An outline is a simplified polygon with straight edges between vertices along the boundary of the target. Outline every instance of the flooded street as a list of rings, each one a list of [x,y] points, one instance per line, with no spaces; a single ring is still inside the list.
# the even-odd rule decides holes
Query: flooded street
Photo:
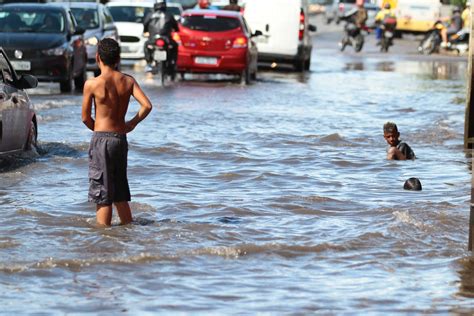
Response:
[[[59,94],[56,85],[43,84],[30,93],[38,115],[40,149],[37,157],[27,155],[1,163],[0,202],[0,268],[1,314],[130,314],[304,314],[315,312],[326,314],[380,313],[474,313],[474,265],[467,250],[472,163],[463,148],[467,58],[447,56],[419,56],[413,50],[413,39],[399,40],[387,55],[378,53],[371,37],[360,55],[348,47],[344,54],[338,51],[337,42],[342,35],[336,28],[317,24],[320,31],[315,35],[311,71],[303,75],[295,72],[262,70],[257,81],[248,87],[229,80],[204,80],[192,76],[162,88],[157,81],[145,77],[142,70],[122,69],[135,76],[155,106],[149,117],[129,135],[129,178],[135,224],[126,226],[115,225],[107,229],[95,227],[95,206],[87,202],[87,153],[91,132],[81,123],[81,94]],[[402,138],[415,150],[417,161],[387,161],[382,126],[387,121],[397,122]],[[403,184],[409,177],[419,177],[423,186],[422,192],[403,191]],[[131,115],[139,109],[137,103],[131,104]]]

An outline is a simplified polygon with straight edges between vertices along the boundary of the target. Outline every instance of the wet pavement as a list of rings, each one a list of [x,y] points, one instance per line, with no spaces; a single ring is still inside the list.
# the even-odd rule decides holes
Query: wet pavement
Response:
[[[317,24],[319,32],[315,34],[311,71],[300,75],[283,66],[260,71],[257,81],[247,87],[225,77],[193,77],[161,87],[158,80],[145,76],[140,68],[123,68],[138,80],[156,108],[130,136],[129,175],[135,224],[111,227],[106,229],[95,227],[94,205],[87,203],[87,150],[91,134],[81,122],[81,94],[60,94],[57,85],[44,84],[30,93],[39,118],[39,153],[23,155],[1,162],[0,202],[3,222],[0,226],[0,285],[4,314],[153,314],[157,313],[272,314],[303,314],[317,312],[326,314],[381,313],[473,313],[473,267],[467,247],[468,214],[470,197],[471,161],[463,147],[466,58],[453,56],[422,56],[413,51],[417,42],[408,38],[396,42],[388,54],[378,52],[370,36],[362,53],[338,52],[337,42],[343,34],[335,25]],[[403,140],[410,144],[419,159],[413,161],[386,161],[382,125],[387,121],[397,122]],[[423,192],[403,191],[403,182],[410,177],[421,178]],[[133,101],[132,114],[139,108]]]

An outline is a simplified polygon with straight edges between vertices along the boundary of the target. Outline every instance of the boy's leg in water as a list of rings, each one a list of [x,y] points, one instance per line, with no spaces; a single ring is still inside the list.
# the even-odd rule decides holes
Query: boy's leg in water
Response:
[[[121,224],[124,225],[131,223],[133,221],[130,207],[128,202],[126,201],[122,202],[115,202],[114,204],[117,209],[117,211],[121,221]]]
[[[112,214],[112,205],[101,205],[97,204],[96,209],[96,220],[99,225],[111,226]]]

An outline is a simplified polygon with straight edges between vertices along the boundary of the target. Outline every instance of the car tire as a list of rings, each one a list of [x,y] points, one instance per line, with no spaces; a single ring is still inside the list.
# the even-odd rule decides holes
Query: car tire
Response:
[[[38,146],[37,143],[37,127],[34,119],[33,121],[32,119],[30,129],[28,134],[27,141],[24,148],[26,151],[35,150],[36,150]]]
[[[302,57],[299,58],[301,59],[297,59],[294,63],[294,67],[297,72],[303,72],[305,68],[305,59]]]
[[[257,70],[255,70],[251,75],[251,79],[255,81],[257,80]]]
[[[70,78],[67,79],[63,81],[60,81],[60,91],[63,92],[70,92],[72,89],[72,79]]]
[[[74,78],[74,86],[77,92],[78,91],[82,91],[87,77],[87,74],[85,69],[84,68],[80,75]]]
[[[310,69],[311,61],[311,57],[309,57],[305,62],[304,69],[307,71],[311,70]]]

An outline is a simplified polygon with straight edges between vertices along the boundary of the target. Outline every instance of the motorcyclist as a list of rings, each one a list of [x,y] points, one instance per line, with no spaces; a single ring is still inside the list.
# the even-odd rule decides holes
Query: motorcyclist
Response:
[[[376,21],[377,27],[375,33],[376,35],[377,45],[380,45],[380,42],[382,38],[383,28],[387,30],[394,31],[396,27],[396,16],[395,11],[391,9],[391,5],[389,3],[385,3],[384,8],[378,12],[375,18],[375,23]]]
[[[223,7],[223,10],[235,11],[239,12],[241,11],[241,7],[238,4],[238,0],[229,0],[229,4]]]
[[[210,0],[199,0],[194,9],[202,9],[213,10],[217,10],[218,8],[214,6],[212,6]]]
[[[145,58],[147,63],[146,71],[151,71],[152,67],[154,47],[154,38],[156,34],[166,38],[169,42],[171,46],[170,55],[169,57],[173,65],[176,64],[178,49],[178,44],[172,39],[172,31],[179,32],[178,24],[172,14],[166,10],[167,7],[166,0],[159,0],[154,5],[154,12],[150,12],[145,18],[143,23],[144,25],[144,32],[148,34],[148,39],[144,45]]]
[[[354,21],[356,25],[359,29],[363,29],[365,28],[365,24],[368,18],[367,10],[364,7],[364,0],[357,0],[356,3],[357,7],[357,11],[355,17],[354,16]]]
[[[461,30],[462,28],[463,21],[461,16],[461,12],[460,8],[457,6],[453,8],[452,14],[448,27],[441,29],[441,34],[442,40],[441,47],[447,47],[449,46],[448,41],[449,37],[454,34],[455,34]]]

